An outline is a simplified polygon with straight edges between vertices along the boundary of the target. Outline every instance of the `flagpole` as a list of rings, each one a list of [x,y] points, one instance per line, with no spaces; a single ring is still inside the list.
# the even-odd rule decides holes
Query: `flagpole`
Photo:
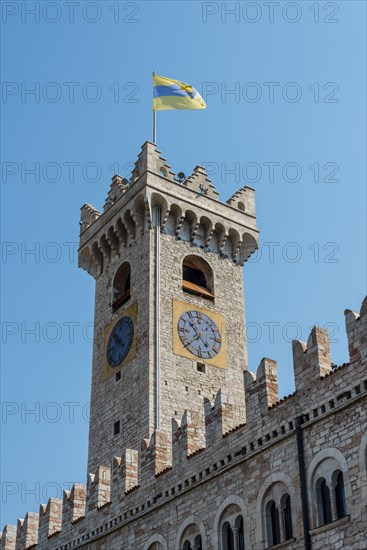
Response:
[[[156,112],[153,108],[153,143],[156,144]],[[153,89],[154,87],[154,77],[156,73],[157,72],[153,71]]]

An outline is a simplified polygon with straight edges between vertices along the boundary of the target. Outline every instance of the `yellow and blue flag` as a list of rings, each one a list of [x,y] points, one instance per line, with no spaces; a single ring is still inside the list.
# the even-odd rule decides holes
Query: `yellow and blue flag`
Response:
[[[153,77],[153,111],[164,110],[176,110],[199,109],[206,109],[206,104],[197,90],[190,85],[180,81],[161,76],[155,75]]]

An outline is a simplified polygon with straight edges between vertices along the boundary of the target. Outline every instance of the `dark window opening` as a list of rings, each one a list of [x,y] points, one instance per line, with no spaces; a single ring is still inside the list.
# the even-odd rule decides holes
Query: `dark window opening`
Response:
[[[236,519],[236,526],[238,530],[238,546],[239,550],[245,550],[244,531],[244,522],[242,517]]]
[[[112,306],[114,312],[120,307],[130,298],[131,292],[131,271],[129,263],[125,262],[118,269],[115,275],[113,283],[113,299]]]
[[[118,382],[121,378],[121,371],[118,371],[115,375],[115,382]]]
[[[203,373],[205,373],[206,369],[205,368],[205,364],[203,363],[197,363],[197,371]]]
[[[343,518],[346,514],[345,498],[344,483],[343,476],[342,472],[339,472],[336,479],[335,491],[335,495],[337,514],[337,518],[339,519]]]
[[[227,522],[223,525],[222,536],[223,548],[226,550],[234,550],[234,538],[232,529],[229,523]]]
[[[113,426],[113,434],[114,436],[120,433],[120,422],[119,420],[115,422]]]
[[[196,295],[212,300],[214,299],[213,288],[212,281],[207,280],[212,278],[211,269],[207,263],[199,257],[189,256],[183,261],[183,283],[182,281],[183,290],[189,294]],[[206,271],[207,275],[203,272]]]
[[[202,539],[201,535],[199,535],[195,538],[194,545],[194,550],[202,550]]]
[[[317,498],[319,518],[319,525],[322,526],[332,522],[332,515],[331,506],[330,491],[325,479],[321,477],[317,484]]]
[[[291,508],[291,501],[289,495],[285,498],[285,503],[283,511],[284,515],[284,528],[285,538],[286,540],[294,538],[293,537],[292,521]]]
[[[281,543],[280,537],[280,533],[279,512],[274,501],[270,501],[267,505],[266,515],[267,529],[268,541],[268,545],[271,546]]]

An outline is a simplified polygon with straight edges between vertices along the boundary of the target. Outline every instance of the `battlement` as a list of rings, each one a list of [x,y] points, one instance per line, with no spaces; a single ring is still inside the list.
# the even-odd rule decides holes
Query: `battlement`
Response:
[[[156,206],[160,209],[160,222],[161,231],[178,239],[188,241],[208,251],[215,252],[242,266],[258,246],[258,234],[255,209],[254,188],[244,187],[234,195],[225,203],[219,201],[219,195],[202,166],[196,166],[192,174],[179,181],[154,144],[146,141],[134,167],[130,181],[115,175],[108,193],[103,213],[98,212],[92,205],[86,204],[81,208],[79,266],[96,278],[117,254],[121,256],[123,249],[153,227],[153,211]]]
[[[201,410],[187,410],[181,420],[173,419],[171,434],[155,431],[149,440],[143,440],[140,450],[126,449],[121,457],[111,457],[111,463],[98,468],[96,472],[89,474],[87,486],[75,484],[71,491],[65,491],[63,501],[52,499],[45,505],[41,505],[39,514],[29,513],[15,526],[5,525],[1,540],[1,550],[22,550],[31,548],[57,550],[76,547],[84,542],[93,540],[136,519],[166,502],[244,461],[294,435],[297,426],[305,427],[321,421],[367,395],[367,297],[359,314],[346,310],[345,314],[350,356],[350,363],[332,369],[327,331],[318,327],[313,327],[307,342],[293,341],[294,372],[296,388],[294,394],[279,400],[276,362],[268,358],[262,359],[256,373],[244,372],[246,419],[240,416],[241,407],[237,410],[219,390],[213,403],[205,399]]]

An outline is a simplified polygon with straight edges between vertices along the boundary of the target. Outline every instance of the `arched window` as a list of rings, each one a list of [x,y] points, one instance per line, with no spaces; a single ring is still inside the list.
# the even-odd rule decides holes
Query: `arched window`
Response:
[[[280,534],[279,511],[274,501],[272,500],[267,503],[266,510],[266,524],[267,530],[268,546],[272,546],[281,543]]]
[[[234,540],[232,528],[228,522],[225,522],[222,529],[222,540],[223,550],[234,550]]]
[[[335,498],[337,518],[339,519],[345,516],[346,514],[345,496],[343,475],[341,471],[336,472],[335,483]]]
[[[202,550],[202,534],[203,524],[199,528],[200,523],[200,519],[197,524],[198,518],[194,517],[189,517],[184,524],[182,528],[182,532],[179,533],[177,543],[178,541],[178,548],[181,550]]]
[[[332,511],[331,506],[330,491],[325,479],[320,477],[316,484],[316,491],[318,512],[319,522],[319,526],[321,526],[332,522]]]
[[[188,255],[183,262],[182,285],[183,290],[189,294],[198,295],[207,299],[213,300],[214,298],[213,274],[211,268],[207,262],[198,256],[194,255]]]
[[[245,211],[245,206],[243,202],[238,202],[238,209],[242,211]]]
[[[291,503],[290,496],[286,494],[283,498],[283,516],[284,530],[285,540],[287,540],[293,538],[292,520],[291,509]]]
[[[112,307],[115,312],[119,307],[120,307],[130,298],[131,288],[131,270],[129,262],[124,262],[118,269],[115,275],[113,282],[113,296]]]

